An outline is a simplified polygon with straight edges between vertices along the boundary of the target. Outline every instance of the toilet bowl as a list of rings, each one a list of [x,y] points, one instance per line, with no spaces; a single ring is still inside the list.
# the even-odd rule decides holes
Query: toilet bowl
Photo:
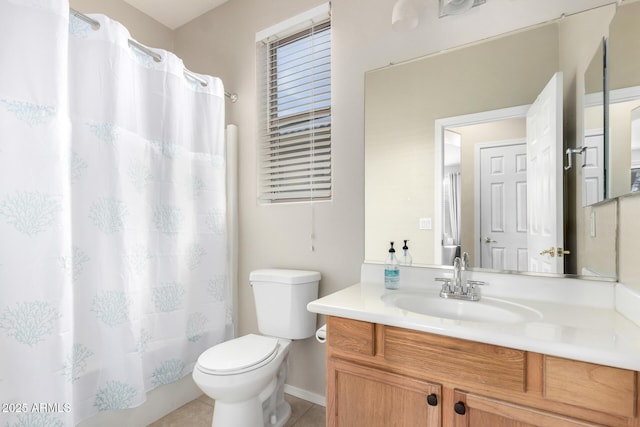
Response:
[[[317,298],[320,274],[316,272],[293,270],[271,270],[253,271],[249,278],[253,287],[258,317],[258,328],[263,335],[248,334],[211,347],[200,355],[192,374],[194,381],[205,394],[215,400],[212,427],[240,426],[245,427],[282,427],[289,418],[291,411],[289,404],[284,401],[284,389],[289,351],[293,339],[305,339],[315,334],[315,314],[306,311],[307,303]]]
[[[274,415],[280,412],[290,412],[290,408],[273,408],[265,414],[263,403],[272,396],[260,394],[265,390],[277,386],[275,377],[286,361],[291,341],[283,339],[250,334],[217,345],[204,352],[199,358],[193,372],[193,379],[203,392],[216,401],[212,426],[249,426],[278,425],[278,423],[271,424]],[[269,424],[265,424],[265,417]]]

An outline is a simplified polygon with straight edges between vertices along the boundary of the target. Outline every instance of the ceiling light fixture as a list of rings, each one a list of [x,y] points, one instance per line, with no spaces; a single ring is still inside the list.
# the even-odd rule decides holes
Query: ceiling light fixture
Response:
[[[394,31],[407,31],[416,28],[418,24],[418,12],[412,0],[397,0],[393,7],[392,16],[392,27]]]
[[[439,0],[439,17],[443,17],[449,15],[453,15],[465,13],[473,7],[478,6],[484,4],[487,0]]]

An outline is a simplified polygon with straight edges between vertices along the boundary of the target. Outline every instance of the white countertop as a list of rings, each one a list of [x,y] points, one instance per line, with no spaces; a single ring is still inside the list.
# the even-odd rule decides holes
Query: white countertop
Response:
[[[524,305],[538,311],[542,317],[515,323],[491,323],[453,320],[410,312],[385,303],[381,298],[385,293],[401,292],[417,290],[437,293],[440,286],[431,281],[423,282],[419,286],[404,284],[398,291],[386,290],[380,281],[364,281],[314,301],[308,304],[308,310],[312,312],[399,327],[523,350],[626,369],[640,371],[640,327],[618,312],[613,306],[594,304],[567,304],[543,298],[533,299],[516,299],[511,296],[491,295],[497,298]],[[609,284],[611,292],[615,294],[615,284]]]

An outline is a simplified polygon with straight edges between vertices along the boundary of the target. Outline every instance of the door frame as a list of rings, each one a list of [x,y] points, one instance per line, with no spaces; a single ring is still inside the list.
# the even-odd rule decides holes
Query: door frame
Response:
[[[434,264],[438,265],[442,265],[443,215],[443,192],[442,185],[444,165],[444,132],[445,128],[473,125],[508,119],[519,118],[526,118],[527,113],[531,105],[524,105],[463,115],[444,118],[435,120],[435,127],[434,150],[435,155],[434,178]],[[474,245],[474,251],[477,257],[477,250]]]
[[[482,259],[481,255],[482,251],[481,232],[481,203],[481,159],[480,154],[482,149],[486,149],[509,146],[520,145],[524,145],[526,150],[526,137],[520,138],[475,144],[474,149],[474,241],[474,265],[478,267],[482,268]]]

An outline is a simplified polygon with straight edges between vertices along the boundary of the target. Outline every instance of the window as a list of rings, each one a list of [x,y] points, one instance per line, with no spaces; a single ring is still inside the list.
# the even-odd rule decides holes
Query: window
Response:
[[[261,202],[268,203],[330,199],[332,186],[331,171],[331,27],[327,6],[321,8],[325,11],[312,19],[305,18],[306,23],[302,29],[298,24],[293,31],[281,31],[258,40],[259,93],[261,122],[258,159],[259,197]],[[315,15],[319,10],[309,11]]]

